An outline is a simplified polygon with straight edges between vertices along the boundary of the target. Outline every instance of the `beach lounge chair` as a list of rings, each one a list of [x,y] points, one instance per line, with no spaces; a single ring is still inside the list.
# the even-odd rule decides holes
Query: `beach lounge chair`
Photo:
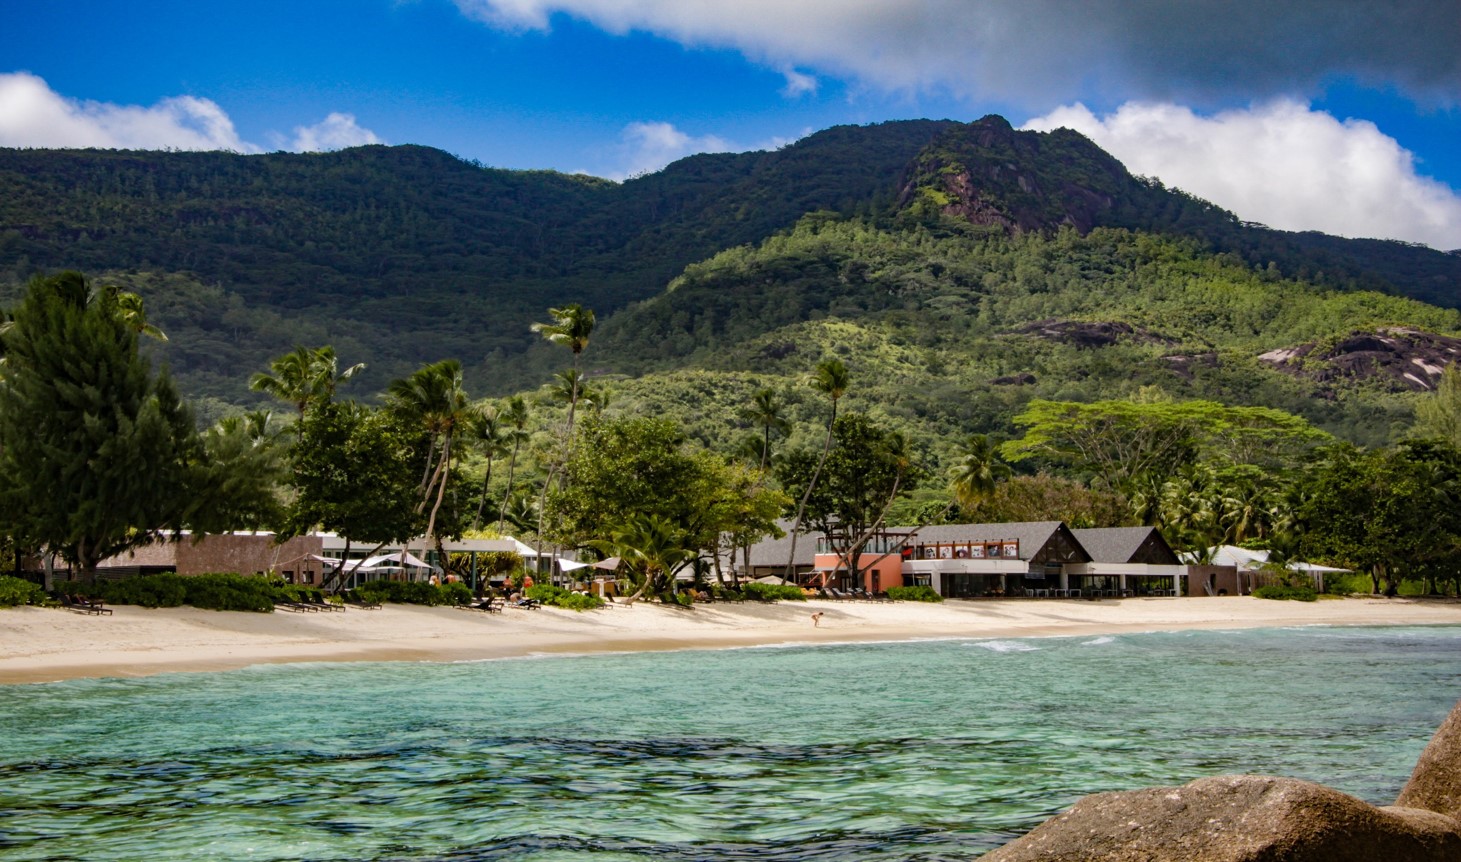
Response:
[[[93,615],[113,615],[113,610],[105,607],[101,599],[92,599],[82,596],[62,594],[62,606],[75,612]]]
[[[302,594],[306,597],[306,603],[312,607],[320,610],[345,612],[346,609],[343,603],[337,604],[327,601],[321,591],[316,590],[306,592]]]
[[[344,600],[346,604],[361,610],[376,610],[381,609],[382,605],[378,603],[365,600],[356,590],[349,590],[344,595]]]
[[[481,611],[488,613],[501,613],[502,609],[502,604],[494,599],[492,596],[488,596],[476,602],[463,605],[458,605],[456,609]]]

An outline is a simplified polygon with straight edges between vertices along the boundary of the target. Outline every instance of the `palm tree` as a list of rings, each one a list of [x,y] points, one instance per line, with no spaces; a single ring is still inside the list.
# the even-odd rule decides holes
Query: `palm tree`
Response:
[[[743,415],[754,424],[762,427],[763,439],[760,449],[760,470],[764,473],[769,463],[771,451],[771,441],[773,432],[782,436],[789,435],[792,425],[783,415],[786,405],[785,400],[772,388],[762,388],[753,393],[751,405],[743,411]]]
[[[797,539],[807,504],[818,480],[831,446],[838,403],[850,384],[850,375],[844,363],[836,358],[820,362],[808,381],[813,388],[829,397],[830,409],[823,449],[806,489],[799,503],[791,534],[792,539],[790,553],[783,578],[789,578],[794,570]]]
[[[510,434],[504,427],[497,408],[491,405],[483,405],[468,412],[466,426],[470,441],[476,449],[486,457],[486,464],[481,492],[473,523],[473,530],[479,529],[488,493],[494,459],[507,453]]]
[[[504,401],[498,409],[499,424],[512,444],[509,460],[507,487],[500,507],[498,520],[499,528],[504,520],[508,505],[513,493],[516,460],[522,443],[528,439],[527,425],[528,419],[528,410],[526,402],[522,396],[514,395]]]
[[[406,415],[420,422],[428,434],[427,462],[420,489],[422,496],[417,508],[418,513],[424,509],[434,490],[435,495],[423,542],[430,541],[434,534],[435,523],[449,481],[453,442],[457,432],[466,421],[469,413],[469,401],[464,390],[461,366],[457,360],[447,359],[424,366],[408,377],[392,381],[388,388],[388,395],[393,404]]]
[[[338,384],[351,378],[366,367],[362,362],[338,373],[336,356],[333,347],[327,345],[313,350],[299,345],[291,352],[270,362],[271,373],[257,372],[250,380],[250,388],[292,404],[302,416],[312,404],[326,403],[332,399]]]
[[[593,311],[575,303],[559,308],[550,308],[549,313],[554,319],[554,323],[536,323],[531,325],[531,330],[544,336],[550,343],[568,347],[573,353],[573,377],[571,384],[567,425],[567,433],[571,441],[575,412],[582,378],[577,375],[581,355],[588,345],[590,336],[595,324],[595,316]]]
[[[1012,472],[1011,468],[999,459],[996,449],[985,435],[972,435],[966,440],[963,450],[958,456],[951,471],[951,486],[956,502],[966,510],[971,510],[980,502],[989,498],[993,493],[999,481],[1008,478]]]
[[[662,515],[636,513],[611,532],[611,540],[591,543],[593,547],[606,555],[612,554],[620,556],[631,568],[642,572],[643,579],[635,593],[626,600],[625,604],[631,604],[647,594],[659,594],[669,589],[678,570],[697,557],[686,532]]]

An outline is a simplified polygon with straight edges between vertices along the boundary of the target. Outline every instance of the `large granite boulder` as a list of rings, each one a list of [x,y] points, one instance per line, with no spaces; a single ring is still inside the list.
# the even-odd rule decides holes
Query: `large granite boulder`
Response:
[[[1020,839],[981,858],[981,862],[1267,862],[1461,862],[1461,770],[1461,706],[1457,705],[1423,754],[1396,806],[1378,807],[1312,782],[1264,776],[1225,776],[1202,779],[1180,787],[1097,794],[1085,798]]]

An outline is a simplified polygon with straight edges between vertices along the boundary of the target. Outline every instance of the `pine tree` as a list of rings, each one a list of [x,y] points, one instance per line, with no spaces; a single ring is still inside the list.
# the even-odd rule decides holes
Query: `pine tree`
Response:
[[[70,563],[83,578],[94,579],[97,564],[105,558],[151,543],[165,531],[181,527],[188,506],[190,469],[203,455],[190,415],[166,374],[152,374],[148,361],[138,353],[135,304],[119,305],[117,291],[93,290],[79,273],[67,272],[33,279],[4,336],[5,363],[0,373],[0,474],[4,480],[5,508],[12,533],[22,546],[48,548]]]

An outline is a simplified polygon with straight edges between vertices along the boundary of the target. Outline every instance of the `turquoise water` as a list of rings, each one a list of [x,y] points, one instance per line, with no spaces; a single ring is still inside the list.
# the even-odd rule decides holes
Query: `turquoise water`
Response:
[[[233,672],[0,687],[0,860],[452,860],[966,860],[1009,840],[1088,792],[1175,783],[1227,772],[1267,772],[1319,780],[1378,804],[1392,801],[1429,736],[1461,693],[1461,627],[1281,630],[774,648],[442,664],[274,665]]]

